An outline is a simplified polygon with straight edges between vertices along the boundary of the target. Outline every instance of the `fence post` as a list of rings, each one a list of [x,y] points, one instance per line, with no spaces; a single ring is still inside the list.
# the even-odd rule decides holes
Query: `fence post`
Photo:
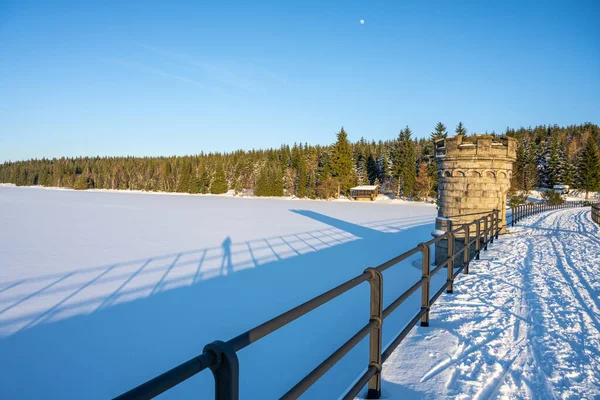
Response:
[[[480,244],[481,236],[481,227],[480,229],[481,218],[479,218],[478,220],[477,218],[476,231],[476,240],[475,244],[476,256],[476,260],[479,260],[480,258],[480,254],[479,256],[480,251],[480,247],[481,243]]]
[[[499,211],[500,210],[494,210],[496,221],[495,234],[495,238],[498,239],[499,232],[500,228]]]
[[[421,321],[420,325],[424,327],[429,326],[429,312],[430,306],[429,302],[430,296],[430,250],[429,246],[424,244],[425,243],[421,243],[417,246],[421,248],[422,260],[422,278],[426,278],[423,284],[421,289],[422,293],[422,309],[426,310],[425,314],[421,317]]]
[[[518,206],[514,206],[516,207],[511,207],[511,227],[514,227],[515,219],[515,211]]]
[[[215,341],[205,346],[203,351],[209,351],[214,353],[217,360],[216,364],[210,367],[214,377],[215,383],[215,400],[239,400],[239,361],[236,353],[231,345],[225,342],[219,341]]]
[[[469,224],[466,224],[462,226],[464,226],[465,234],[465,246],[463,262],[465,263],[464,273],[467,274],[469,273],[470,251],[470,228]]]
[[[487,251],[488,249],[488,216],[487,214],[484,218],[484,250]]]
[[[381,372],[382,334],[383,312],[383,278],[381,272],[373,268],[368,268],[364,271],[368,272],[372,275],[369,279],[370,289],[370,310],[371,314],[370,321],[377,321],[370,333],[369,362],[369,367],[373,366],[377,369],[377,373],[368,381],[368,388],[367,399],[379,399],[381,395]]]
[[[455,241],[454,234],[449,230],[448,243],[448,255],[449,259],[447,267],[447,278],[449,285],[448,285],[446,293],[453,293],[454,268],[454,253]]]
[[[494,235],[495,219],[495,213],[492,213],[490,216],[491,221],[490,226],[490,243],[493,243],[494,241]]]

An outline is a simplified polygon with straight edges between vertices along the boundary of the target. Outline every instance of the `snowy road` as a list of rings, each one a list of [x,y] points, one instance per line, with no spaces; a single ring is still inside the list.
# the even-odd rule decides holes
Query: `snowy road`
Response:
[[[418,327],[392,355],[383,367],[384,395],[388,398],[444,398],[485,399],[490,398],[589,399],[600,398],[600,230],[591,220],[589,209],[571,209],[537,215],[525,220],[490,247],[490,251],[482,254],[482,260],[472,263],[470,275],[461,275],[452,295],[444,294],[432,308],[430,328]]]

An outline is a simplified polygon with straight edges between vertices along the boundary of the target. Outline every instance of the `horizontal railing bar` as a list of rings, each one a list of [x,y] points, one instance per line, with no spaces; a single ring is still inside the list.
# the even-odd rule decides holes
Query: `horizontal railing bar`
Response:
[[[461,232],[459,231],[464,231],[466,234],[466,230],[464,226],[462,225],[458,227],[451,231],[451,233],[455,234],[456,233]]]
[[[362,376],[353,386],[342,398],[344,400],[352,400],[357,396],[360,391],[377,372],[377,368],[374,366],[370,366],[367,370]]]
[[[370,278],[371,274],[366,272],[298,306],[289,311],[274,318],[232,339],[228,342],[236,352],[255,342],[265,336],[282,327],[331,300],[366,281]]]
[[[447,280],[442,286],[434,295],[431,299],[430,302],[430,306],[439,298],[446,288],[450,285],[450,281]]]
[[[432,277],[443,268],[448,265],[450,259],[448,258],[442,263],[438,266],[432,270],[430,272],[430,277]]]
[[[428,241],[423,243],[424,245],[429,246],[433,245],[442,240],[447,238],[449,235],[448,231],[447,233],[446,231],[444,234],[434,238]]]
[[[465,269],[466,265],[467,264],[463,264],[462,266],[457,269],[457,271],[455,271],[453,277],[455,278]]]
[[[468,216],[475,215],[488,214],[488,215],[493,213],[496,210],[492,210],[488,211],[472,213],[462,214],[451,216],[445,217],[448,218],[454,218]]]
[[[393,341],[388,347],[382,354],[382,364],[386,361],[394,350],[402,341],[410,331],[417,323],[420,319],[428,310],[422,307],[421,309],[415,316]]]
[[[427,277],[423,277],[401,295],[393,302],[383,311],[383,318],[385,319],[390,314],[409,297],[421,287],[423,283],[429,279]]]
[[[374,268],[380,272],[382,272],[394,265],[402,261],[403,261],[409,257],[420,252],[420,248],[416,247],[412,249],[396,257],[395,257],[388,261]]]
[[[464,247],[463,247],[459,250],[454,253],[453,257],[454,259],[458,256],[465,252],[467,248],[465,245]]]
[[[372,327],[378,324],[379,322],[375,320],[371,320],[368,324],[363,327],[360,331],[353,336],[312,371],[304,378],[285,394],[280,399],[296,399],[318,380],[322,376],[346,354],[360,342],[363,338],[367,336]]]
[[[115,398],[115,400],[134,399],[151,399],[161,394],[198,373],[208,368],[217,362],[216,355],[210,351],[204,352],[200,355],[162,374]]]

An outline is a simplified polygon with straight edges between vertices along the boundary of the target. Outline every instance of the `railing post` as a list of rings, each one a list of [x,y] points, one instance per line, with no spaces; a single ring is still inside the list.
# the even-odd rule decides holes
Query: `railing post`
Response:
[[[239,363],[237,355],[232,346],[225,342],[219,341],[215,341],[205,346],[203,350],[205,352],[209,351],[214,353],[217,360],[216,364],[210,367],[213,373],[215,382],[215,400],[239,400]]]
[[[499,214],[499,210],[494,210],[494,211],[496,218],[496,236],[495,234],[496,239],[498,239],[500,228],[501,228],[500,223]]]
[[[383,302],[383,276],[376,268],[367,268],[364,272],[368,272],[372,275],[369,279],[370,289],[370,311],[371,315],[370,320],[376,322],[370,333],[369,362],[369,367],[373,366],[377,369],[377,373],[369,380],[368,385],[367,399],[379,399],[381,395],[381,371],[382,367],[381,363],[382,345]]]
[[[422,278],[426,278],[423,284],[421,289],[422,293],[422,309],[425,309],[426,311],[422,317],[420,325],[424,327],[429,326],[429,312],[430,306],[429,302],[430,298],[430,250],[429,246],[424,244],[425,243],[421,243],[417,246],[421,248],[422,262]]]
[[[476,240],[475,244],[476,256],[476,260],[479,260],[480,258],[480,254],[479,256],[481,243],[480,244],[481,238],[481,227],[480,229],[481,218],[479,218],[478,220],[477,218],[476,231]]]
[[[491,221],[490,225],[490,243],[493,243],[494,241],[494,236],[495,218],[495,213],[492,213],[490,216]]]
[[[454,254],[455,240],[454,235],[450,230],[448,233],[448,255],[449,259],[447,267],[447,280],[449,284],[446,293],[453,293],[454,268]]]
[[[511,208],[511,227],[514,227],[515,219],[515,213],[517,206]]]
[[[487,251],[488,249],[488,215],[486,215],[484,221],[484,250]]]
[[[464,225],[465,235],[465,246],[463,262],[465,263],[464,273],[467,274],[469,273],[470,251],[470,226],[467,224]]]

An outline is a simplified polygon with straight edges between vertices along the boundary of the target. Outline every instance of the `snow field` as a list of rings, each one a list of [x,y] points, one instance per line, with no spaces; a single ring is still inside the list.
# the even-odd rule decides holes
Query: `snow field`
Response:
[[[422,204],[392,204],[236,198],[212,196],[182,196],[54,190],[0,186],[0,398],[101,399],[114,397],[199,354],[206,343],[229,339],[361,273],[366,267],[380,264],[429,238],[436,212],[434,206]],[[242,398],[273,398],[281,396],[366,323],[369,317],[368,287],[365,283],[240,352]],[[346,389],[368,363],[368,340],[362,342],[305,394],[307,398],[335,398]],[[386,305],[421,276],[412,259],[385,272]],[[211,371],[205,371],[166,393],[163,398],[209,398],[214,395]],[[384,342],[388,343],[420,306],[418,293],[386,320]]]

